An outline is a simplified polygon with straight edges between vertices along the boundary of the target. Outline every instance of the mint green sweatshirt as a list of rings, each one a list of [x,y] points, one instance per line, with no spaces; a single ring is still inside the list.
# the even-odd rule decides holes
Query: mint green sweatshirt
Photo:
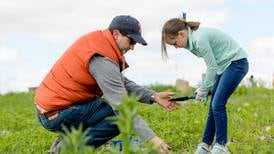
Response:
[[[216,29],[210,28],[199,28],[198,30],[192,31],[189,27],[188,32],[189,33],[188,40],[188,45],[186,49],[190,51],[195,55],[203,58],[206,64],[207,69],[204,81],[202,83],[201,88],[212,89],[215,82],[215,76],[223,73],[226,68],[230,65],[232,61],[233,61],[248,57],[246,53],[240,46],[236,41],[226,34]]]

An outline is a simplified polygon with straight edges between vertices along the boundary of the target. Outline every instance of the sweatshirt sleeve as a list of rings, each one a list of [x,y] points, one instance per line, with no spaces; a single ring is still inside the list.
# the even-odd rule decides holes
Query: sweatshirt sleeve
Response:
[[[207,67],[205,78],[203,82],[202,83],[201,87],[209,90],[212,89],[213,85],[214,85],[216,76],[217,74],[218,66],[212,50],[210,45],[208,41],[207,40],[203,40],[198,43],[197,44],[197,48],[201,55],[202,55],[203,59],[204,60]]]
[[[99,56],[95,56],[90,60],[89,67],[89,72],[92,74],[103,93],[105,98],[110,104],[119,105],[121,104],[121,97],[125,95],[127,95],[127,90],[124,83],[122,74],[120,71],[118,64],[117,64],[113,61],[107,58],[97,55]],[[141,137],[145,140],[149,140],[151,138],[155,136],[155,134],[153,131],[139,115],[138,115],[135,120],[134,125],[134,131]],[[129,89],[133,89],[133,91],[140,91],[137,89],[143,90],[140,87],[131,83],[134,88],[129,88],[128,86]],[[142,94],[143,98],[147,98],[144,93],[143,95]]]
[[[156,91],[150,90],[148,89],[142,86],[141,86],[130,80],[125,77],[124,76],[125,82],[124,80],[125,86],[125,87],[129,95],[133,95],[132,94],[137,96],[140,102],[150,104],[154,103],[151,101],[151,97],[155,92]]]

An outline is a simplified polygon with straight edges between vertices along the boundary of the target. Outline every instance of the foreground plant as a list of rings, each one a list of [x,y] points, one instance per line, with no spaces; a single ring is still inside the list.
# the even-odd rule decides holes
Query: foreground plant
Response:
[[[123,97],[122,100],[122,104],[118,106],[115,107],[118,112],[118,115],[112,118],[118,126],[120,131],[120,135],[122,139],[122,152],[123,154],[142,153],[148,153],[152,154],[154,153],[158,153],[157,151],[152,148],[151,149],[151,145],[145,145],[141,143],[141,141],[134,143],[134,137],[133,127],[134,121],[138,113],[136,105],[138,102],[137,98],[133,96],[129,97]]]
[[[89,138],[87,135],[88,131],[88,129],[84,131],[82,125],[79,125],[81,126],[77,129],[73,127],[69,130],[68,128],[64,128],[65,132],[65,133],[61,135],[62,139],[61,149],[61,153],[66,154],[76,154],[80,153],[82,154],[91,153],[95,153],[95,150],[86,144],[86,143]]]
[[[133,124],[136,117],[138,113],[136,107],[137,101],[137,97],[123,97],[121,105],[115,106],[115,108],[118,112],[117,116],[108,118],[115,122],[118,125],[120,132],[122,148],[120,149],[116,147],[112,144],[109,146],[103,146],[97,149],[95,149],[85,144],[89,138],[87,135],[89,130],[87,128],[84,132],[82,125],[77,129],[73,127],[70,129],[64,127],[65,132],[62,136],[62,144],[61,153],[68,154],[73,154],[80,153],[78,154],[94,153],[98,154],[99,153],[107,153],[111,154],[120,153],[126,154],[143,153],[147,153],[154,154],[158,153],[156,150],[152,149],[150,145],[142,145],[141,140],[137,140],[134,136],[133,129]]]

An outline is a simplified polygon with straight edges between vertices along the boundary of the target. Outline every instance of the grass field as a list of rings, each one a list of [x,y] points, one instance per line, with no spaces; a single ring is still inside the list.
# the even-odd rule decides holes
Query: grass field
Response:
[[[274,153],[274,90],[262,88],[252,88],[240,87],[232,96],[227,106],[228,112],[229,131],[228,135],[229,139],[228,147],[232,153]],[[33,93],[12,93],[0,96],[0,153],[46,153],[56,136],[56,134],[47,131],[39,125],[35,117],[35,109],[33,103]],[[174,153],[194,153],[196,146],[201,140],[205,122],[207,116],[208,104],[207,105],[194,101],[188,101],[181,106],[177,111],[171,112],[167,112],[156,105],[139,105],[139,112],[144,118],[155,132],[171,146]],[[175,91],[174,87],[154,86],[151,87],[156,90],[168,90]]]

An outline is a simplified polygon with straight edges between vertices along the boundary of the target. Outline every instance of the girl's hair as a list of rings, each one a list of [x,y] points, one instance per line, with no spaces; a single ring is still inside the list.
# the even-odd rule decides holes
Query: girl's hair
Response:
[[[168,56],[166,48],[166,44],[165,42],[166,38],[170,38],[171,39],[175,38],[178,34],[178,32],[184,29],[188,29],[189,26],[191,30],[197,30],[199,27],[200,23],[198,22],[191,22],[193,21],[187,22],[178,18],[173,18],[169,20],[164,24],[164,25],[162,29],[162,35],[161,48],[161,52],[163,59],[168,59]]]

